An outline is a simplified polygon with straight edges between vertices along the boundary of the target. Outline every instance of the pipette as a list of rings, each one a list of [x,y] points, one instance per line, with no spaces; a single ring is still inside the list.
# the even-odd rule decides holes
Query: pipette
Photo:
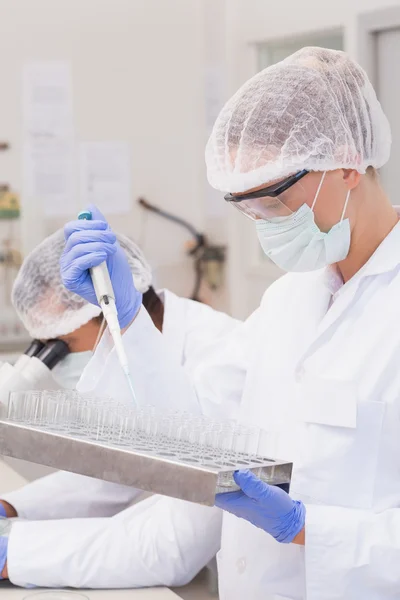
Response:
[[[118,319],[118,314],[115,302],[115,295],[106,262],[105,261],[99,265],[90,269],[90,273],[98,302],[108,326],[113,340],[118,359],[126,377],[135,405],[137,405],[137,401],[130,374],[128,361],[123,342]],[[81,211],[78,216],[78,220],[92,220],[92,213],[89,211]]]

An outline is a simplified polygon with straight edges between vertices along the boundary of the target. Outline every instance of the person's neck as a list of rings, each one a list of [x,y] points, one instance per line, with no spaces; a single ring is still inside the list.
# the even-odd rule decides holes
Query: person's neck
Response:
[[[399,219],[399,216],[380,187],[375,191],[376,195],[363,203],[362,212],[362,218],[354,227],[351,234],[351,244],[348,256],[342,261],[337,263],[337,267],[345,283],[351,279],[368,261],[382,242],[396,225]]]

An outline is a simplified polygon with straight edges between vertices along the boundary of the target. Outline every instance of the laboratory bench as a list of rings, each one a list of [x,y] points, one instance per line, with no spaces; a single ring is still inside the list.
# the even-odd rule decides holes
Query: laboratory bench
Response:
[[[74,591],[77,595],[77,600],[81,600],[79,594],[81,594],[89,600],[177,600],[179,597],[173,592],[166,588],[145,588],[147,589],[127,590],[75,590],[68,594],[64,597],[70,596],[70,600],[74,600]],[[50,589],[35,589],[29,590],[15,587],[8,582],[0,582],[0,596],[1,600],[29,600],[32,596],[32,600],[35,600],[35,595],[39,592],[50,592]],[[53,596],[49,593],[49,600],[53,600]],[[54,592],[60,593],[62,590],[54,590]],[[54,600],[58,597],[55,594]]]

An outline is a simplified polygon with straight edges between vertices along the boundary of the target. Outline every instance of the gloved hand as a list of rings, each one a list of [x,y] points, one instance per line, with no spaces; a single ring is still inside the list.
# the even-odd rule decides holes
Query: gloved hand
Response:
[[[0,517],[6,518],[7,514],[6,515],[6,510],[3,504],[0,501]]]
[[[106,261],[115,294],[115,300],[121,329],[125,327],[131,322],[138,312],[142,302],[142,296],[135,288],[131,271],[126,257],[102,213],[92,204],[88,209],[92,214],[92,220],[78,220],[67,223],[64,229],[66,241],[66,245],[60,260],[61,276],[66,288],[93,304],[98,305],[96,296],[89,271],[89,269]]]
[[[4,578],[1,575],[6,564],[7,560],[8,538],[11,528],[11,520],[4,518],[0,518],[0,580]]]
[[[222,509],[248,521],[257,527],[262,529],[271,535],[279,542],[290,543],[304,527],[306,510],[303,502],[293,501],[289,495],[281,489],[263,482],[249,471],[239,471],[234,474],[234,478],[241,491],[226,493],[217,495],[215,505]]]

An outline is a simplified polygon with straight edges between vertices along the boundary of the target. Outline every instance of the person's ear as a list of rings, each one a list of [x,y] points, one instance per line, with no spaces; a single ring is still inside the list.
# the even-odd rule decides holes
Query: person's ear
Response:
[[[356,188],[360,182],[361,178],[361,175],[357,170],[353,169],[343,169],[343,180],[348,190],[352,190]]]

